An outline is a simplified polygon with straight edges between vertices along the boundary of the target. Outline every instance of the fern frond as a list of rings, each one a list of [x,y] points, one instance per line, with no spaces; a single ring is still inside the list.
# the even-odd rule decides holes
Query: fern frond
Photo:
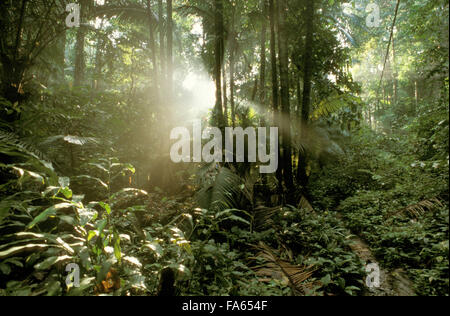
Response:
[[[14,133],[0,130],[0,154],[4,154],[8,156],[20,156],[25,157],[30,156],[41,161],[46,161],[46,165],[50,164],[49,161],[44,153],[31,144],[22,139],[18,138],[20,137]]]

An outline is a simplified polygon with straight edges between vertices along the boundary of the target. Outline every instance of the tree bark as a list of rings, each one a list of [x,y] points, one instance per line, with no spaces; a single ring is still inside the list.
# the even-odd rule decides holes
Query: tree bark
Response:
[[[261,41],[261,53],[260,60],[261,58],[260,64],[261,62],[260,69],[260,103],[267,112],[266,105],[266,44],[267,22],[267,0],[262,0],[262,12],[263,16],[262,20]]]
[[[76,40],[75,55],[74,78],[74,86],[77,87],[81,86],[83,84],[85,75],[85,45],[86,29],[83,24],[87,9],[88,4],[86,0],[82,0],[80,3],[80,10],[81,26],[77,29]]]
[[[224,38],[223,11],[223,0],[214,0],[215,22],[215,62],[214,73],[216,88],[216,92],[215,117],[219,127],[224,127],[223,111],[222,104],[222,74]]]
[[[101,51],[103,48],[103,40],[101,37],[100,33],[103,26],[104,20],[102,19],[100,27],[100,29],[97,34],[96,54],[95,55],[95,66],[93,79],[92,83],[92,87],[97,90],[100,89],[101,82],[100,81],[101,77],[102,65],[102,60],[101,62],[102,56]]]
[[[222,91],[223,97],[223,105],[224,117],[225,125],[228,126],[228,106],[227,87],[226,69],[226,65],[224,61],[223,70],[222,68],[223,84],[223,93]]]
[[[393,34],[392,40],[392,44],[393,60],[392,64],[393,78],[393,105],[396,106],[398,101],[398,77],[396,63],[396,50],[395,41],[395,37]]]
[[[166,71],[166,60],[165,39],[164,17],[163,11],[164,9],[162,0],[158,0],[158,17],[159,33],[160,55],[160,66],[161,78],[162,82],[164,82],[167,74]],[[164,83],[161,85],[164,86]]]
[[[153,12],[151,6],[151,1],[147,0],[147,6],[149,21],[149,44],[151,52],[151,57],[153,65],[153,84],[155,92],[157,99],[159,99],[159,82],[158,67],[156,50],[156,46],[154,33],[153,18],[154,17]]]
[[[231,118],[233,129],[236,124],[235,117],[236,119],[235,106],[235,98],[234,94],[235,90],[235,62],[236,40],[235,28],[236,18],[236,8],[233,4],[232,9],[232,20],[231,24],[230,43],[230,96]]]
[[[281,124],[281,129],[283,137],[282,148],[283,146],[283,178],[288,191],[288,201],[293,195],[292,160],[291,135],[290,108],[289,73],[288,44],[288,37],[286,21],[286,10],[287,12],[286,0],[279,0],[278,15],[279,13],[279,56],[280,64],[281,108],[282,117]]]
[[[313,49],[314,49],[313,43],[314,21],[314,0],[309,0],[305,11],[306,31],[306,37],[304,61],[304,75],[303,98],[301,113],[302,113],[301,128],[301,138],[307,137],[307,126],[309,121],[311,102],[312,76]],[[299,183],[305,192],[308,182],[308,176],[306,171],[307,163],[307,153],[304,151],[299,154],[299,160],[298,177]]]
[[[173,52],[173,0],[167,0],[167,87],[169,95],[172,95],[173,91],[173,73],[174,69]]]
[[[276,35],[275,31],[276,25],[276,6],[274,0],[269,0],[269,9],[270,31],[270,45],[271,61],[272,83],[272,105],[274,113],[273,118],[274,126],[280,127],[279,116],[279,93],[278,74],[277,67],[276,44]],[[278,167],[276,174],[276,177],[278,181],[278,187],[280,194],[282,191],[282,168]],[[282,153],[279,149],[280,157]],[[280,142],[279,143],[280,148]]]

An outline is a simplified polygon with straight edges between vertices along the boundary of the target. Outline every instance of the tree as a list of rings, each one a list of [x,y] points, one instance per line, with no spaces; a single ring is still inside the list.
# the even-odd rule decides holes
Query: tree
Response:
[[[149,43],[151,52],[151,56],[153,65],[153,80],[154,84],[153,84],[155,91],[155,95],[159,96],[160,95],[159,90],[159,78],[158,71],[157,54],[156,50],[157,51],[154,33],[153,23],[154,19],[154,14],[152,10],[151,1],[147,0],[147,10],[149,22],[148,24],[149,26]]]
[[[214,21],[215,29],[215,47],[214,51],[215,57],[214,76],[216,87],[216,98],[215,111],[216,121],[221,128],[225,126],[224,120],[222,98],[222,71],[224,51],[224,32],[223,9],[223,0],[214,0],[214,9],[215,17]]]
[[[80,0],[80,10],[81,26],[77,29],[76,38],[75,60],[74,75],[74,86],[81,86],[84,80],[85,74],[85,66],[86,68],[85,59],[85,39],[87,31],[86,22],[85,20],[87,17],[89,2],[88,0]]]
[[[309,120],[311,108],[312,70],[312,59],[314,47],[314,40],[313,36],[314,30],[314,17],[315,13],[314,8],[315,0],[306,1],[306,8],[304,18],[306,22],[306,33],[305,48],[303,68],[304,76],[303,80],[304,84],[303,89],[303,97],[301,113],[302,113],[301,128],[301,137],[307,137],[307,127]],[[306,190],[308,179],[306,171],[307,163],[307,152],[304,150],[300,152],[298,168],[298,180],[303,189]]]
[[[259,98],[262,106],[266,109],[266,45],[267,23],[267,10],[268,12],[267,4],[267,0],[261,0],[262,5],[261,34],[261,42],[260,47],[261,51],[260,60],[260,96]]]
[[[19,1],[4,1],[0,2],[0,10],[2,14],[0,17],[0,59],[2,66],[0,91],[4,97],[12,103],[19,102],[26,98],[25,85],[28,80],[27,76],[30,69],[46,48],[60,37],[65,31],[66,27],[64,23],[65,20],[64,3],[58,2],[49,2],[42,0],[36,1],[24,0]],[[34,22],[30,26],[30,21]]]
[[[167,0],[167,69],[168,75],[167,73],[168,83],[168,93],[170,96],[173,92],[173,56],[173,5],[172,0]]]
[[[158,20],[159,34],[160,56],[160,63],[161,79],[164,83],[167,76],[166,70],[167,62],[165,46],[165,35],[164,16],[163,12],[164,12],[163,0],[158,0]]]
[[[283,178],[286,186],[289,191],[293,191],[292,164],[291,133],[290,104],[290,95],[289,70],[288,47],[288,34],[286,22],[286,12],[287,8],[286,4],[286,0],[279,0],[278,8],[279,22],[279,49],[280,69],[281,103],[281,108],[282,118],[280,122],[281,124],[281,130],[283,138],[282,142],[283,154],[282,162],[283,172]],[[289,200],[292,196],[292,192],[288,192]]]

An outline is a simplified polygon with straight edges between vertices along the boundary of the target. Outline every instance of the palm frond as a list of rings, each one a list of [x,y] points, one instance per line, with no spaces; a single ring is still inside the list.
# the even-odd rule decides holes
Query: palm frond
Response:
[[[242,179],[226,167],[220,167],[211,178],[211,180],[202,187],[196,196],[200,206],[206,209],[218,211],[222,211],[227,209],[238,208],[239,204],[238,198],[242,192],[243,184],[244,186]]]
[[[337,92],[332,93],[328,98],[326,98],[320,102],[314,111],[312,115],[312,119],[317,119],[321,117],[329,115],[347,106],[351,105],[355,103],[361,103],[359,98],[347,93],[341,93]]]
[[[254,228],[258,231],[262,230],[268,227],[273,222],[272,218],[282,210],[282,206],[272,207],[267,207],[263,205],[260,205],[255,208],[254,213]]]
[[[158,26],[158,18],[152,11],[152,15],[149,15],[149,10],[145,7],[137,4],[129,3],[126,4],[116,5],[106,5],[97,7],[94,12],[94,16],[98,17],[111,18],[115,17],[121,21],[124,22],[142,24],[149,23],[150,20],[153,26]]]
[[[7,132],[0,129],[0,153],[10,156],[21,156],[25,158],[30,156],[38,160],[47,162],[44,164],[49,165],[50,163],[45,154],[33,145],[20,138],[19,136],[12,132]]]
[[[437,198],[434,198],[430,199],[424,200],[418,203],[412,204],[402,209],[401,209],[389,214],[388,217],[397,216],[405,214],[407,214],[412,217],[417,219],[424,215],[427,212],[433,211],[435,209],[444,206],[442,202]]]
[[[334,130],[330,130],[326,127],[320,126],[316,124],[304,125],[296,121],[295,126],[295,133],[293,139],[293,146],[302,153],[306,152],[313,157],[318,157],[324,154],[328,156],[339,157],[345,153],[336,141],[336,135],[332,136],[333,133],[336,134]]]
[[[85,137],[70,135],[55,135],[57,136],[52,136],[45,139],[41,144],[42,145],[47,145],[53,143],[57,141],[62,140],[65,142],[70,144],[82,146],[87,145],[95,145],[99,144],[99,140],[95,138],[91,137]]]
[[[298,208],[301,209],[305,209],[311,212],[314,212],[314,209],[310,203],[305,197],[306,196],[302,196],[298,205]]]
[[[255,248],[259,251],[256,257],[250,259],[258,260],[259,259],[263,261],[263,264],[258,265],[253,268],[257,275],[266,279],[261,280],[270,280],[275,279],[288,281],[287,282],[296,296],[304,293],[304,282],[311,277],[315,270],[312,265],[308,266],[293,265],[291,263],[281,259],[276,252],[264,243],[260,242]]]

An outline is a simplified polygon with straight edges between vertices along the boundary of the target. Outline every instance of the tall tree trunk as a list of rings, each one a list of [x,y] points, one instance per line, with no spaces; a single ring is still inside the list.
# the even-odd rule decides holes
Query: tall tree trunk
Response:
[[[223,105],[224,117],[225,125],[228,126],[228,107],[227,88],[226,67],[226,63],[224,62],[222,73],[223,79],[223,93],[222,91],[223,97]]]
[[[101,81],[100,83],[101,78],[102,64],[102,56],[101,52],[103,48],[103,40],[100,35],[101,30],[103,26],[104,21],[102,18],[101,24],[99,30],[97,34],[97,42],[96,47],[95,62],[94,77],[93,75],[92,87],[95,89],[100,89]]]
[[[261,39],[261,43],[260,48],[261,46],[260,67],[260,97],[259,95],[260,102],[263,107],[265,111],[267,111],[266,106],[266,44],[267,22],[267,0],[262,0],[262,9],[263,17],[262,22]]]
[[[296,88],[297,96],[297,109],[296,113],[297,117],[299,117],[301,116],[302,106],[302,98],[301,83],[301,79],[300,72],[297,72],[297,80],[296,84],[297,84]]]
[[[163,4],[163,0],[158,0],[158,16],[159,22],[158,20],[159,28],[159,33],[160,55],[160,67],[161,75],[162,87],[165,88],[165,84],[164,84],[166,76],[166,61],[165,40],[164,15],[163,12],[164,9]]]
[[[0,94],[13,104],[21,99],[21,93],[22,85],[26,69],[29,64],[25,61],[20,61],[20,52],[22,44],[24,23],[28,0],[22,0],[20,5],[19,18],[15,40],[14,49],[11,55],[8,50],[5,37],[0,40],[0,55],[2,67]],[[6,114],[2,110],[0,113],[2,119],[9,121],[14,121],[20,118],[16,113],[10,115]],[[11,4],[4,2],[0,4],[0,9],[8,11]],[[3,31],[7,26],[3,25],[4,19],[0,19],[0,27]]]
[[[396,51],[395,38],[393,33],[392,41],[393,63],[392,61],[393,80],[393,105],[396,106],[398,101],[398,78],[396,60]]]
[[[273,121],[275,126],[279,126],[278,116],[279,94],[278,75],[277,64],[276,47],[275,18],[275,5],[274,0],[269,0],[270,25],[271,38],[270,43],[271,62],[272,84],[272,104],[274,115]]]
[[[418,84],[416,79],[414,82],[414,90],[415,100],[414,105],[413,112],[414,116],[417,112],[419,98],[418,89]]]
[[[308,0],[305,12],[306,30],[306,38],[304,60],[304,75],[303,98],[301,114],[302,112],[302,121],[301,136],[302,138],[307,137],[307,126],[309,121],[311,102],[312,76],[312,62],[313,50],[314,14],[314,0]],[[308,183],[308,176],[306,171],[307,163],[307,152],[302,152],[299,157],[298,180],[304,191],[305,191]]]
[[[80,12],[81,24],[77,31],[76,38],[75,55],[74,78],[74,86],[80,86],[83,84],[85,73],[85,46],[86,28],[83,24],[87,9],[88,4],[86,0],[80,0]]]
[[[215,22],[215,62],[214,73],[216,88],[216,94],[215,115],[216,121],[220,127],[224,127],[223,111],[222,104],[222,73],[224,38],[223,11],[223,0],[214,0]]]
[[[279,116],[279,93],[278,74],[277,67],[276,44],[276,35],[275,31],[276,25],[276,6],[274,0],[269,0],[269,8],[270,30],[270,45],[271,61],[272,83],[272,105],[274,113],[273,119],[275,127],[280,127]],[[282,191],[282,168],[279,167],[277,170],[276,175],[278,182],[278,187],[279,191]],[[281,151],[279,150],[279,151],[281,155]],[[279,146],[280,148],[280,141]]]
[[[289,73],[288,44],[288,33],[286,23],[286,13],[287,9],[286,0],[279,0],[278,15],[279,13],[279,54],[280,64],[281,108],[282,118],[281,122],[282,126],[283,144],[283,176],[285,184],[288,190],[288,202],[293,194],[292,162],[291,135],[290,108]]]
[[[236,18],[236,6],[232,5],[232,20],[231,24],[230,43],[230,96],[231,118],[233,128],[236,124],[235,120],[236,116],[235,109],[235,99],[234,95],[235,89],[235,62],[236,40],[235,28]]]
[[[157,99],[159,99],[159,83],[158,66],[157,59],[156,46],[154,32],[154,26],[153,24],[154,16],[151,5],[151,1],[147,0],[147,8],[149,20],[149,43],[151,52],[151,56],[153,67],[153,84],[155,92]]]
[[[173,0],[167,0],[167,87],[169,95],[172,95],[173,91],[173,73],[174,69],[173,52]]]
[[[59,42],[59,51],[58,62],[61,68],[60,77],[61,75],[61,79],[64,83],[65,79],[65,66],[66,68],[65,61],[65,53],[67,37],[67,33],[68,32],[64,31],[61,37],[58,42]]]

